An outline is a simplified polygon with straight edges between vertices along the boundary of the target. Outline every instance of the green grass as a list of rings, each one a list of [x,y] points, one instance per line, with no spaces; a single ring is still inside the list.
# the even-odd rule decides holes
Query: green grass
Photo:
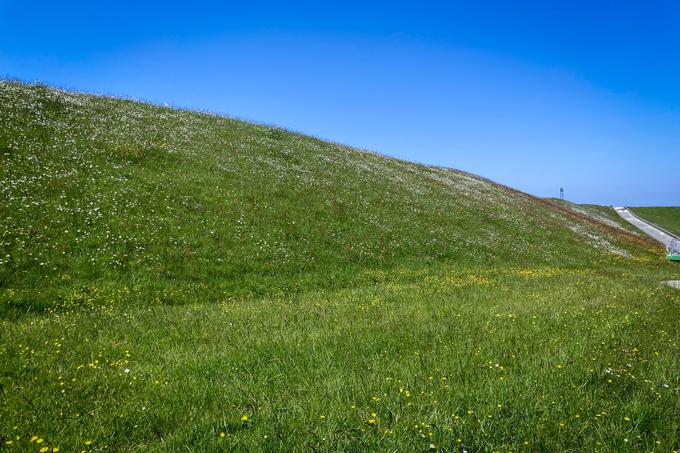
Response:
[[[630,208],[633,212],[644,219],[656,224],[664,228],[670,232],[680,236],[680,207],[633,207],[635,208]]]
[[[588,204],[581,204],[582,207],[590,212],[595,216],[600,216],[607,219],[620,227],[632,232],[642,235],[644,235],[644,233],[637,229],[637,228],[617,214],[613,207],[607,206],[596,205]]]
[[[588,204],[576,204],[566,200],[562,200],[555,198],[548,198],[552,202],[564,206],[577,213],[585,216],[593,220],[614,228],[621,229],[639,236],[647,237],[641,231],[618,215],[613,207],[600,205]]]
[[[272,451],[460,450],[461,441],[469,451],[670,451],[680,444],[680,358],[679,349],[680,293],[659,283],[679,275],[657,244],[584,214],[455,170],[417,165],[275,129],[211,115],[10,82],[0,82],[0,439],[11,452],[57,447],[62,451]]]

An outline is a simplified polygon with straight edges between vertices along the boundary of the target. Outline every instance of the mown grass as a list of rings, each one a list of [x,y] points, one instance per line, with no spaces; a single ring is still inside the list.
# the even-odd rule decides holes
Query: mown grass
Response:
[[[679,292],[659,283],[679,273],[654,243],[580,213],[454,170],[420,166],[266,127],[198,113],[172,110],[128,101],[67,93],[41,86],[4,82],[0,84],[0,313],[0,439],[4,448],[16,451],[234,451],[342,451],[391,450],[494,451],[671,451],[680,444]]]
[[[635,208],[630,208],[633,212],[641,217],[666,229],[670,232],[680,236],[680,207],[633,207]]]

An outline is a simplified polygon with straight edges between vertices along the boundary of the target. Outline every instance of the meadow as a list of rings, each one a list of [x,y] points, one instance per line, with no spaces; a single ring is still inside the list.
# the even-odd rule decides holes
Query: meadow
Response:
[[[0,81],[0,447],[10,451],[459,451],[673,451],[680,448],[680,292],[659,283],[680,275],[658,245],[620,224],[604,222],[608,208],[585,210],[537,198],[460,171],[411,163],[271,127],[208,114],[9,81]]]
[[[619,216],[612,206],[607,206],[588,204],[577,204],[566,200],[554,198],[550,198],[548,200],[567,208],[572,211],[585,216],[610,227],[621,230],[624,230],[638,237],[645,237],[644,233],[630,223]]]

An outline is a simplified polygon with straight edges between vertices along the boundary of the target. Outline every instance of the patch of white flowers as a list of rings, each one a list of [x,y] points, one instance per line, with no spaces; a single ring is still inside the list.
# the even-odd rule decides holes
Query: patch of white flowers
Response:
[[[172,230],[176,217],[205,209],[199,198],[179,190],[189,184],[209,186],[212,196],[235,201],[222,221],[230,226],[234,240],[247,241],[254,255],[275,264],[297,260],[313,263],[315,255],[294,256],[294,250],[307,249],[305,236],[292,239],[257,223],[257,213],[248,212],[255,206],[260,212],[275,212],[278,194],[329,194],[327,204],[341,216],[348,211],[359,217],[351,219],[384,242],[357,237],[346,247],[353,255],[376,258],[387,251],[416,250],[435,257],[444,255],[494,259],[500,249],[522,256],[534,254],[559,260],[560,252],[551,248],[549,239],[556,230],[568,231],[597,251],[630,256],[608,232],[593,225],[577,223],[562,212],[538,208],[534,198],[470,174],[450,169],[416,164],[299,135],[292,135],[268,126],[250,124],[210,114],[178,110],[112,98],[87,95],[0,80],[0,206],[4,215],[0,222],[0,266],[41,265],[47,273],[55,269],[55,258],[67,263],[69,256],[83,257],[94,266],[120,267],[128,263],[147,264],[161,261],[153,244],[172,243],[179,251],[190,249],[199,231],[207,238],[216,226],[196,215],[193,234]],[[133,166],[138,153],[150,151],[206,166],[228,178],[228,184],[215,177],[206,183],[190,172],[165,177],[162,165],[157,170],[165,178],[162,186],[140,181]],[[249,187],[265,186],[272,198],[247,201]],[[347,233],[331,228],[324,232],[328,241],[346,241]],[[400,214],[389,221],[371,208],[378,205]],[[143,201],[151,197],[158,202],[151,212],[142,212]],[[112,219],[126,219],[125,229],[115,228]],[[292,227],[307,220],[300,217],[287,220]],[[426,234],[408,235],[411,230]]]

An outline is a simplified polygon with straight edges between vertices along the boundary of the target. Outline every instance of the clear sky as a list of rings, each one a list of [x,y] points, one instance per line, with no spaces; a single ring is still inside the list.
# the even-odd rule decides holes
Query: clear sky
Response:
[[[405,159],[463,169],[540,196],[557,196],[562,186],[568,199],[578,202],[632,205],[680,205],[680,3],[676,0],[624,1],[582,1],[358,2],[252,2],[92,1],[36,2],[0,0],[0,76],[45,82],[67,88],[129,97],[210,111],[276,125]]]

